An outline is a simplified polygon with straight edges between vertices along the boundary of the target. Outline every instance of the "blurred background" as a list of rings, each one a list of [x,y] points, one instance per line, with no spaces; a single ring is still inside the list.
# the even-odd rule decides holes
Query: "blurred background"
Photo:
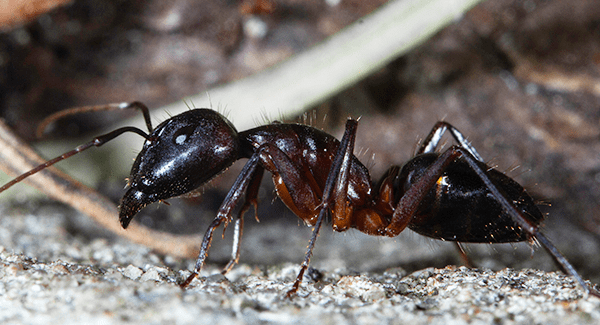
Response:
[[[346,117],[361,117],[355,153],[370,169],[375,182],[389,166],[409,160],[419,139],[425,137],[437,120],[446,119],[465,134],[488,163],[518,180],[540,203],[542,211],[548,215],[544,230],[586,279],[599,283],[600,223],[600,8],[594,0],[567,3],[559,0],[489,0],[478,5],[427,41],[360,81],[308,110],[306,118],[287,116],[288,121],[306,121],[339,137]],[[58,1],[53,9],[31,3],[32,13],[6,17],[0,36],[0,115],[21,137],[34,144],[49,158],[101,134],[123,119],[140,114],[136,112],[112,112],[78,115],[59,121],[41,143],[33,136],[37,124],[49,114],[69,107],[138,100],[153,108],[153,123],[169,118],[162,106],[254,74],[293,57],[319,43],[383,5],[386,1],[305,1],[287,0],[194,1],[190,0],[106,1]],[[393,239],[369,237],[356,231],[333,233],[330,227],[322,229],[311,265],[322,270],[343,267],[361,272],[400,267],[410,271],[428,267],[462,263],[453,245],[424,238],[408,231]],[[260,194],[259,225],[247,216],[241,259],[242,263],[265,264],[301,261],[311,232],[275,198],[270,180],[266,174]],[[203,197],[169,200],[170,206],[147,207],[136,219],[149,227],[175,233],[203,233],[244,162],[240,162],[204,189]],[[111,144],[61,164],[63,170],[97,189],[118,204],[130,165],[122,164],[121,155],[131,161],[142,144],[124,150]],[[482,244],[465,247],[477,268],[530,267],[554,271],[553,262],[542,249],[532,255],[529,244],[499,245]],[[85,217],[67,208],[64,212],[66,236],[86,240],[114,236],[80,220]],[[59,205],[43,197],[18,196],[13,200],[0,202],[5,207],[31,212],[48,205]],[[223,266],[229,258],[231,237],[215,241],[208,261]],[[1,245],[44,257],[42,248],[5,241]],[[261,103],[248,102],[247,109],[260,111]],[[226,109],[226,101],[214,106]]]

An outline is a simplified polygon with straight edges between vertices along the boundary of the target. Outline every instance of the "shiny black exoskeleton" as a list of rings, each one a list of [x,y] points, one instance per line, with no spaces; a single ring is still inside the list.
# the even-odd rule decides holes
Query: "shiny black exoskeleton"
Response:
[[[482,180],[475,174],[469,164],[459,159],[449,165],[436,183],[435,187],[424,199],[408,227],[419,234],[433,238],[451,241],[482,243],[500,243],[524,241],[529,240],[531,236],[514,222],[486,187]],[[486,174],[490,179],[506,196],[533,224],[538,225],[543,221],[544,216],[537,207],[532,199],[518,183],[495,169],[490,169]],[[418,175],[411,178],[418,178],[440,155],[436,153],[419,154],[403,166],[404,175],[414,173]],[[409,186],[413,181],[405,178],[400,181],[401,186]],[[478,162],[481,168],[487,170],[488,168],[484,163]]]
[[[216,227],[233,222],[232,209],[239,204],[243,204],[236,219],[232,259],[222,273],[229,271],[238,262],[243,223],[243,215],[252,204],[256,210],[258,189],[265,169],[271,174],[278,197],[302,220],[314,228],[302,267],[289,294],[296,292],[308,265],[319,230],[325,218],[331,217],[333,229],[340,232],[352,228],[371,235],[395,237],[407,227],[423,235],[438,239],[462,242],[481,242],[492,243],[534,240],[544,246],[562,268],[576,279],[587,292],[598,295],[595,290],[591,290],[568,261],[539,230],[539,224],[544,218],[526,191],[512,179],[488,166],[460,132],[448,123],[438,122],[418,149],[415,156],[402,166],[391,166],[376,185],[372,184],[368,169],[352,154],[358,122],[349,119],[341,142],[323,131],[305,125],[274,123],[239,132],[224,116],[210,109],[194,109],[168,119],[152,131],[147,109],[140,102],[131,105],[143,111],[150,134],[133,127],[121,128],[100,137],[19,177],[0,188],[0,192],[36,172],[92,146],[99,146],[126,132],[134,132],[145,137],[146,141],[132,168],[127,190],[120,204],[120,220],[124,229],[139,211],[149,204],[193,191],[227,169],[235,161],[242,158],[248,159],[204,236],[194,271],[181,285],[186,287],[202,269]],[[440,153],[435,151],[446,130],[458,143]]]
[[[237,132],[231,123],[225,119],[217,112],[210,110],[192,110],[176,116],[162,123],[149,135],[135,161],[127,185],[128,189],[122,200],[120,207],[120,222],[125,229],[135,214],[148,204],[190,192],[208,181],[239,159],[239,144]]]

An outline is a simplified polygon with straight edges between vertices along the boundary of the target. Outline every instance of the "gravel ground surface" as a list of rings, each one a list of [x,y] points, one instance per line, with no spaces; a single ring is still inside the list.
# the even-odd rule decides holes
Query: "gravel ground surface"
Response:
[[[192,261],[182,261],[158,255],[146,248],[102,232],[84,217],[50,202],[37,204],[36,215],[21,214],[18,207],[1,211],[0,242],[7,246],[0,248],[0,322],[4,324],[120,324],[129,323],[162,324],[268,323],[281,324],[329,323],[370,324],[391,323],[434,324],[592,324],[600,322],[600,300],[594,297],[585,297],[573,280],[558,272],[547,272],[529,269],[504,269],[497,271],[450,266],[440,269],[428,268],[408,273],[402,268],[392,268],[376,272],[360,272],[356,270],[369,266],[352,267],[340,262],[323,260],[318,252],[331,254],[336,248],[352,250],[352,245],[374,245],[371,263],[384,260],[390,244],[399,251],[410,250],[412,240],[371,241],[360,236],[346,236],[340,245],[338,236],[324,230],[317,246],[316,267],[304,281],[296,297],[290,300],[284,297],[299,269],[299,263],[238,265],[224,278],[214,264],[209,265],[200,280],[194,280],[188,290],[181,290],[176,283],[186,277]],[[286,234],[291,241],[306,239],[300,227],[281,229],[281,224],[261,224],[261,232]],[[259,250],[265,255],[277,255],[277,249],[268,245],[260,247],[251,238],[245,250]],[[227,247],[216,241],[214,256],[226,255]],[[66,226],[78,218],[76,235]],[[430,245],[423,245],[422,253],[438,250]],[[303,253],[294,252],[299,262]],[[306,246],[299,245],[298,252]]]

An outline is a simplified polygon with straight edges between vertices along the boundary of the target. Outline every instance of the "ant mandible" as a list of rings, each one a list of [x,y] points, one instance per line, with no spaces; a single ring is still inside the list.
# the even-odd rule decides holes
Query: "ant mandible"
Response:
[[[115,108],[134,108],[142,111],[149,133],[134,127],[123,127],[96,138],[19,176],[0,188],[0,193],[20,181],[58,162],[93,146],[100,146],[126,132],[137,133],[146,139],[133,165],[124,195],[119,206],[120,223],[124,229],[139,211],[149,204],[189,193],[211,180],[241,158],[249,158],[231,188],[204,236],[193,272],[180,286],[187,287],[203,268],[215,229],[224,223],[224,229],[233,219],[233,208],[242,205],[235,221],[234,242],[231,259],[222,272],[226,274],[238,262],[243,226],[243,216],[251,205],[257,211],[257,194],[265,169],[271,173],[277,194],[291,211],[313,228],[306,254],[299,273],[288,295],[296,293],[307,268],[321,225],[326,218],[331,218],[333,229],[339,232],[353,228],[370,235],[395,237],[407,227],[422,235],[437,239],[459,242],[494,243],[535,241],[542,245],[567,274],[575,278],[585,292],[600,296],[597,291],[589,287],[575,269],[538,228],[544,217],[522,186],[504,174],[486,165],[481,157],[461,133],[449,123],[438,122],[421,144],[414,157],[402,166],[391,166],[377,184],[372,184],[368,169],[352,154],[358,122],[349,118],[343,137],[340,142],[331,135],[310,126],[275,122],[240,132],[222,115],[212,109],[193,109],[170,118],[160,124],[153,131],[147,107],[139,102],[94,107],[84,107],[63,111],[49,117],[43,125],[64,116],[85,111]],[[441,153],[436,152],[439,142],[447,130],[457,143]]]

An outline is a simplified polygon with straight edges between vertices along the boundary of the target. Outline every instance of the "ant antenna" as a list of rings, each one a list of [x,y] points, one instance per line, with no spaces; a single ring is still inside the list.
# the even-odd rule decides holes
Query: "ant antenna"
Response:
[[[81,152],[91,147],[98,147],[126,132],[132,132],[141,136],[150,141],[152,140],[149,135],[153,130],[148,109],[142,102],[134,102],[128,103],[124,102],[105,105],[99,105],[78,107],[61,111],[51,115],[42,121],[38,127],[36,134],[39,138],[43,134],[48,125],[53,122],[64,117],[85,112],[89,112],[102,111],[114,109],[124,109],[135,108],[141,110],[149,133],[146,133],[140,129],[135,127],[123,127],[115,130],[103,135],[96,137],[91,141],[81,145],[72,150],[50,160],[40,165],[17,177],[4,185],[0,189],[0,193],[25,179],[30,176],[61,161]]]
[[[151,140],[150,136],[138,128],[134,127],[123,127],[106,134],[99,136],[89,142],[79,146],[74,149],[44,163],[17,177],[4,185],[0,189],[0,193],[20,182],[26,178],[44,169],[53,165],[58,162],[68,158],[85,150],[93,146],[98,147],[126,132],[132,132],[140,135],[147,140]]]
[[[141,110],[149,133],[153,130],[150,117],[149,110],[143,103],[135,101],[130,103],[126,102],[101,105],[94,105],[77,107],[59,111],[47,117],[39,123],[36,133],[36,138],[42,138],[43,135],[49,124],[68,116],[82,113],[104,111],[119,109],[137,109]]]

